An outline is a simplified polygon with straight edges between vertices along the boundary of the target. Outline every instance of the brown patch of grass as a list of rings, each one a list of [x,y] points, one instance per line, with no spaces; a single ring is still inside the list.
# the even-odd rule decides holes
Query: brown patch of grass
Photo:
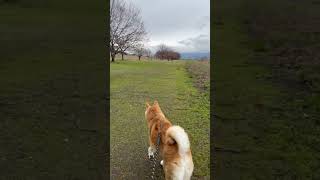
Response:
[[[210,87],[210,61],[206,60],[199,60],[197,61],[188,61],[186,64],[186,68],[188,72],[193,80],[195,87],[201,91],[202,92],[208,91]]]

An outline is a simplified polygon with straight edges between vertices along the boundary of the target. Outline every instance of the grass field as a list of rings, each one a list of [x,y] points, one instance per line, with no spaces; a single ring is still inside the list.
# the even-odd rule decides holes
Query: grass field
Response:
[[[314,26],[311,20],[297,20],[306,10],[301,7],[309,7],[308,15],[317,13],[311,1],[281,1],[270,1],[262,3],[248,0],[242,1],[230,1],[216,3],[214,10],[214,41],[213,52],[215,61],[213,69],[214,85],[214,140],[216,148],[215,155],[215,171],[214,178],[219,179],[318,179],[320,162],[318,150],[319,124],[319,89],[317,88],[319,71],[315,70],[317,66],[309,66],[309,58],[302,53],[298,54],[298,58],[290,56],[295,52],[288,50],[297,49],[296,45],[303,46],[310,45],[315,40],[298,31],[307,29],[298,27],[303,24],[311,33]],[[300,82],[302,77],[298,75],[304,75],[303,79],[313,84],[311,92],[305,86],[294,82]],[[282,53],[282,57],[288,57],[289,61],[273,55],[280,50],[272,45],[287,48]],[[316,58],[317,51],[309,49]],[[284,23],[294,21],[291,26]],[[292,69],[293,65],[299,69]]]
[[[111,106],[111,145],[111,177],[115,179],[128,179],[132,178],[147,179],[150,174],[150,165],[147,159],[148,137],[148,132],[144,116],[145,106],[145,101],[149,99],[151,101],[158,100],[163,111],[173,124],[181,125],[187,132],[191,141],[191,146],[195,165],[194,178],[209,176],[209,142],[210,129],[209,112],[209,91],[201,93],[200,90],[195,87],[193,82],[198,76],[187,72],[185,61],[175,61],[171,62],[163,61],[123,61],[119,60],[111,64],[110,70],[111,72],[111,94],[110,98]],[[158,169],[158,177],[162,174],[160,166]],[[207,71],[208,69],[202,68],[197,71]]]
[[[36,0],[32,1],[19,0],[8,4],[0,0],[0,62],[0,160],[0,179],[77,179],[81,180],[92,179],[106,179],[106,132],[105,101],[104,97],[106,84],[105,71],[105,54],[106,50],[104,42],[105,27],[104,22],[104,3],[87,3],[83,1],[48,1],[44,2]]]

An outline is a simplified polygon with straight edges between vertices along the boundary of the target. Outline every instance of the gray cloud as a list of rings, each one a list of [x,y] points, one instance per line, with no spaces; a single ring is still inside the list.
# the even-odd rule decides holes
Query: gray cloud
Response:
[[[210,36],[206,34],[201,34],[195,37],[188,38],[184,40],[179,41],[177,42],[184,46],[189,47],[190,50],[196,52],[209,52],[210,50]]]
[[[206,29],[204,28],[210,29],[210,17],[208,16],[203,16],[205,17],[201,17],[203,18],[199,21],[198,22],[199,29],[201,30]]]
[[[209,51],[210,29],[210,0],[140,0],[126,0],[131,2],[141,9],[142,17],[149,35],[149,46],[154,47],[162,43],[166,44],[180,51],[186,52]]]

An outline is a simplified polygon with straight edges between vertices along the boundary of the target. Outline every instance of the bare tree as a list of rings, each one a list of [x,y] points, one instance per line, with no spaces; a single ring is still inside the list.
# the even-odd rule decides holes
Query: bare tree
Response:
[[[157,58],[162,59],[160,60],[167,59],[169,62],[169,60],[180,59],[180,54],[177,52],[176,52],[167,46],[163,44],[159,45],[158,49],[155,55]]]
[[[170,48],[164,44],[160,44],[158,47],[158,49],[155,55],[156,57],[162,60],[162,59],[166,59],[167,55],[167,52],[170,51]]]
[[[146,52],[146,56],[152,60],[152,53],[150,49],[146,49],[145,54]]]
[[[130,3],[127,3],[123,0],[112,0],[110,7],[110,52],[113,63],[115,59],[116,54],[121,53],[123,57],[124,52],[130,48],[134,47],[145,39],[147,34],[145,30],[143,21],[142,20],[140,10],[138,9]]]
[[[168,46],[164,44],[160,44],[158,47],[158,51],[167,52],[165,51],[170,51],[171,50]]]
[[[180,59],[180,54],[177,52],[173,51],[169,51],[168,53],[167,51],[167,59],[170,60],[176,60]]]
[[[136,55],[137,55],[140,61],[141,57],[147,54],[147,50],[141,45],[138,45],[134,50]]]

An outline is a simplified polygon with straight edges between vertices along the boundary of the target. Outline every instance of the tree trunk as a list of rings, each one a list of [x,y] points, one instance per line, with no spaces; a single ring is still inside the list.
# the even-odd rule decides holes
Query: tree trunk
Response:
[[[140,60],[141,56],[138,56],[140,62]]]
[[[122,60],[124,60],[124,54],[122,52],[121,56],[122,54]]]
[[[111,55],[112,59],[111,61],[114,62],[115,56],[116,55]]]

